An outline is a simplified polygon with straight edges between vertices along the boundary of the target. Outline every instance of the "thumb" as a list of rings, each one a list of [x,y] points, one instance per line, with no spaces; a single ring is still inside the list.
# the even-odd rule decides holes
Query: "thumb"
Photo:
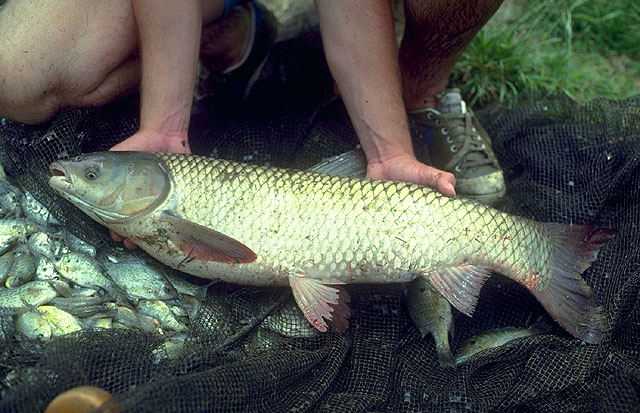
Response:
[[[444,195],[451,197],[456,195],[455,186],[456,181],[455,177],[452,173],[440,170],[424,164],[420,164],[420,168],[419,175],[426,186],[436,189]]]

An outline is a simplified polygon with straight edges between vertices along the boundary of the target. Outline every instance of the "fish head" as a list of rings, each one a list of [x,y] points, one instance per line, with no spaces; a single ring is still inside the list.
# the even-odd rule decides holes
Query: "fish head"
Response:
[[[70,159],[53,162],[49,168],[52,175],[48,184],[58,193],[95,220],[108,227],[113,224],[144,214],[152,210],[166,198],[170,186],[169,177],[155,156],[151,153],[139,152],[112,152],[100,152],[83,155]]]

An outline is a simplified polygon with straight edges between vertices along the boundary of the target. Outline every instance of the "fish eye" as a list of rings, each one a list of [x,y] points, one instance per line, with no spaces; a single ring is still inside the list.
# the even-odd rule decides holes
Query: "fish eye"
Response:
[[[85,169],[85,175],[86,179],[90,180],[94,180],[98,177],[99,173],[98,168],[97,168],[93,166],[90,166]]]

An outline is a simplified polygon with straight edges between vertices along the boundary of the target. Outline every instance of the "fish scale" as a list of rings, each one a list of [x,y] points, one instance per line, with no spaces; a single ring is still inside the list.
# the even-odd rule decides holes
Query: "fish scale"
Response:
[[[332,277],[344,282],[382,283],[407,280],[407,273],[429,272],[445,263],[472,261],[484,267],[501,263],[500,270],[507,271],[515,266],[531,268],[534,273],[549,274],[549,267],[535,264],[549,262],[548,236],[543,226],[531,226],[531,222],[517,219],[462,198],[449,199],[427,188],[387,181],[373,181],[301,172],[292,173],[259,166],[243,165],[242,169],[229,161],[211,160],[206,163],[185,162],[179,155],[165,155],[160,158],[173,173],[174,186],[189,188],[188,196],[181,196],[178,207],[187,219],[204,224],[236,239],[258,253],[259,260],[230,269],[237,277],[254,272],[256,278],[266,271],[280,269],[290,272],[300,271],[312,277]],[[204,175],[212,177],[201,185],[192,185]],[[372,237],[369,228],[376,228],[376,237]],[[414,240],[409,249],[404,240]],[[281,284],[288,283],[283,271]],[[508,243],[503,237],[511,233]],[[287,197],[278,197],[278,193],[285,193]],[[215,179],[223,174],[225,179]]]
[[[253,285],[291,285],[295,299],[310,323],[323,332],[330,321],[341,331],[348,325],[348,294],[336,284],[407,282],[421,276],[462,313],[473,314],[480,288],[492,269],[526,286],[563,327],[587,342],[599,342],[607,322],[588,285],[580,276],[595,258],[599,247],[615,232],[608,229],[541,223],[508,214],[468,199],[445,197],[434,190],[414,184],[267,167],[186,154],[108,152],[93,154],[52,164],[50,186],[90,216],[130,240],[167,265],[200,277]]]

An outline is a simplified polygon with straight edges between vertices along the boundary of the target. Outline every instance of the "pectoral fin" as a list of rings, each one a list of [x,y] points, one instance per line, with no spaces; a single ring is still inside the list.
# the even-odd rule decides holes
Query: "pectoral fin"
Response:
[[[438,292],[444,297],[457,309],[465,315],[471,316],[476,306],[480,290],[484,282],[489,276],[489,270],[469,265],[459,265],[444,268],[423,275]]]
[[[203,261],[213,261],[231,264],[244,263],[249,263],[253,261],[257,258],[256,254],[249,248],[240,242],[223,234],[211,229],[181,218],[169,211],[165,211],[161,214],[160,219],[171,224],[174,235],[174,240],[182,251],[191,258]]]
[[[348,328],[348,319],[350,315],[350,311],[346,303],[349,303],[349,297],[346,291],[339,287],[332,287],[324,284],[320,281],[303,276],[289,275],[289,280],[296,302],[309,322],[317,329],[322,332],[327,331],[327,323],[325,320],[329,321],[338,331],[343,332]]]

